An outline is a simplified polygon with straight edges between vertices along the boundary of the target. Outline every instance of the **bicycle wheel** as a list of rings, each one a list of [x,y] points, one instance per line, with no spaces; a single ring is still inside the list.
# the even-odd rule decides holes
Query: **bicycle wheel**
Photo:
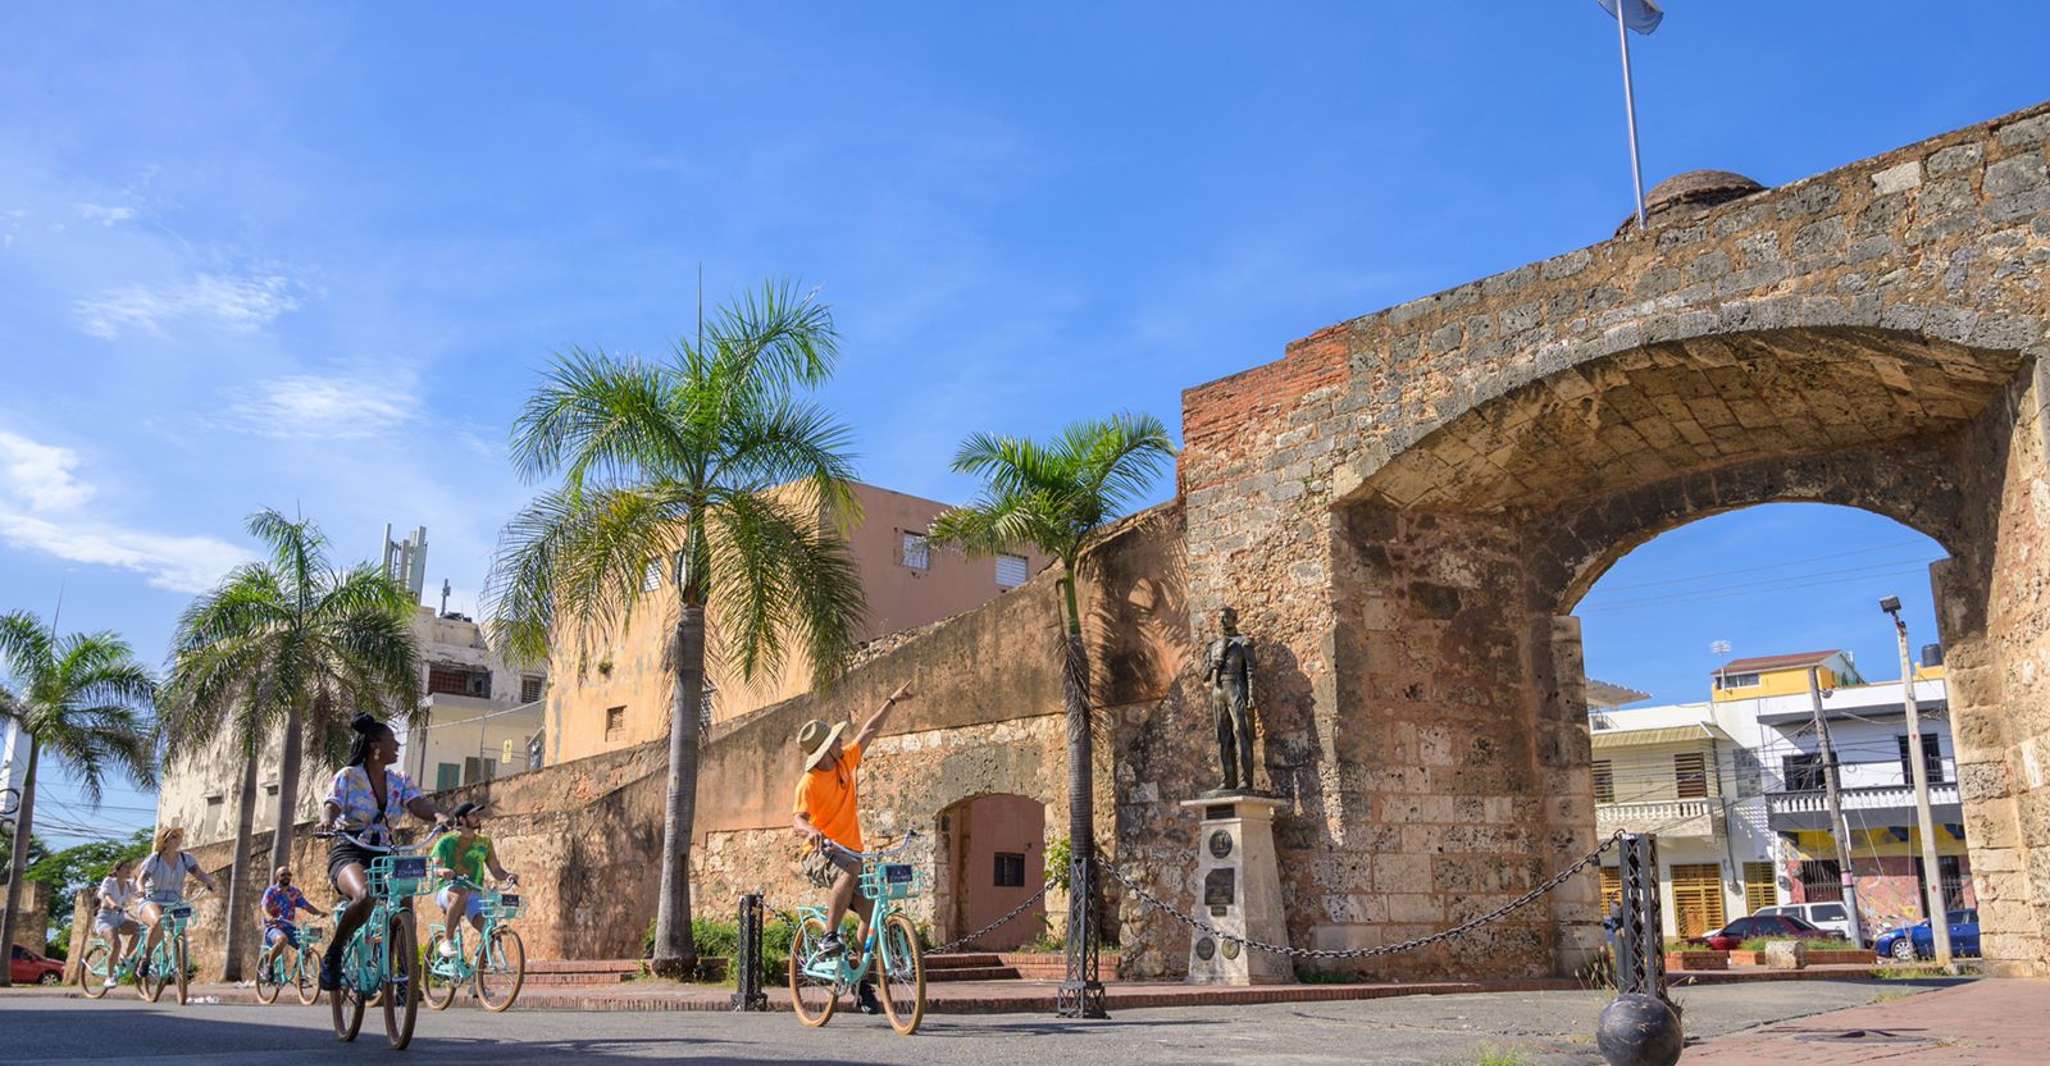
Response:
[[[441,950],[448,937],[444,931],[435,930],[430,932],[423,954],[423,962],[420,974],[421,997],[431,1010],[442,1011],[452,1005],[457,988],[460,963],[456,959],[442,956]]]
[[[281,971],[284,967],[283,953],[285,949],[281,945],[278,955],[273,957],[260,954],[254,980],[255,994],[261,1004],[270,1005],[276,1002],[281,988]]]
[[[418,972],[420,958],[412,928],[399,916],[394,914],[389,927],[389,969],[382,1000],[385,1027],[392,1050],[402,1050],[410,1043],[416,1022],[419,994]]]
[[[312,945],[306,944],[298,950],[292,976],[298,998],[302,1005],[313,1005],[319,998],[318,975],[320,955]]]
[[[366,996],[358,986],[361,971],[360,958],[362,941],[360,930],[343,954],[339,975],[341,979],[339,987],[329,993],[331,1005],[333,1026],[337,1038],[344,1042],[353,1041],[359,1033],[366,1007]]]
[[[175,977],[177,992],[177,1001],[180,1006],[187,1005],[189,998],[188,944],[182,933],[175,938],[170,955]]]
[[[925,1009],[925,977],[922,954],[916,930],[909,918],[901,913],[893,913],[885,920],[879,939],[879,956],[874,962],[881,1000],[892,1027],[901,1035],[912,1035],[920,1025]]]
[[[788,978],[793,1009],[799,1021],[809,1027],[824,1026],[837,1010],[839,990],[836,983],[825,981],[805,973],[804,965],[814,954],[826,931],[824,920],[814,914],[804,918],[792,943],[788,963]]]
[[[78,971],[78,981],[82,992],[87,998],[94,999],[102,998],[110,988],[104,981],[115,964],[111,956],[110,946],[105,942],[95,939],[89,943],[80,961]]]
[[[525,974],[525,960],[523,942],[514,930],[501,926],[493,928],[490,938],[481,945],[475,967],[475,986],[479,1000],[486,1009],[493,1012],[501,1012],[510,1008],[522,988]]]
[[[164,944],[160,942],[156,949],[147,955],[143,964],[145,969],[137,978],[137,991],[146,1002],[157,1003],[170,978],[168,953]]]

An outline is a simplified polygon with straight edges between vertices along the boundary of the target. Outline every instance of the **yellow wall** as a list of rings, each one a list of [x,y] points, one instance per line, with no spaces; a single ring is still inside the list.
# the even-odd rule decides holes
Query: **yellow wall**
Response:
[[[1808,667],[1802,667],[1760,672],[1760,683],[1755,686],[1725,689],[1713,688],[1713,699],[1717,701],[1740,700],[1807,693],[1808,689]],[[1845,683],[1843,678],[1828,666],[1819,669],[1819,683],[1824,689],[1840,687]]]

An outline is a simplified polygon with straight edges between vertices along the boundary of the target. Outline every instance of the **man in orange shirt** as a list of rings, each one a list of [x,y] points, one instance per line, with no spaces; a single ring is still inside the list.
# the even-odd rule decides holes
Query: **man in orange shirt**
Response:
[[[854,899],[861,862],[853,853],[863,851],[859,814],[857,771],[867,745],[878,735],[894,706],[913,697],[909,685],[903,685],[860,727],[850,744],[841,738],[849,723],[843,722],[830,727],[822,720],[811,720],[802,726],[797,740],[806,757],[805,769],[795,789],[794,830],[811,845],[805,871],[817,886],[832,888],[825,940],[821,946],[826,955],[836,955],[845,949],[839,935],[840,924],[851,903],[862,919],[857,943],[865,942],[873,909],[872,901]],[[865,1008],[873,992],[864,984],[862,992]]]

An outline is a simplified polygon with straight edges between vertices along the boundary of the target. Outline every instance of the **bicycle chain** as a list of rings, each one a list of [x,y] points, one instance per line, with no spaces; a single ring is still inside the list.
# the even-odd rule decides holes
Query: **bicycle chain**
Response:
[[[1583,869],[1598,864],[1602,855],[1620,840],[1622,833],[1617,831],[1586,856],[1501,907],[1456,926],[1404,942],[1368,948],[1346,949],[1319,949],[1267,944],[1220,930],[1199,919],[1182,913],[1130,879],[1113,863],[1099,856],[1096,862],[1144,903],[1191,928],[1218,939],[1239,944],[1243,947],[1295,958],[1318,959],[1352,959],[1376,957],[1414,950],[1461,937],[1485,925],[1498,920],[1540,898]]]

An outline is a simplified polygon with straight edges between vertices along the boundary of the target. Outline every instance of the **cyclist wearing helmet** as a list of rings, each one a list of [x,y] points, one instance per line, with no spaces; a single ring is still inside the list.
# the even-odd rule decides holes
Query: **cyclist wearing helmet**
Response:
[[[517,876],[506,871],[498,862],[491,840],[480,833],[482,806],[474,802],[463,802],[448,815],[456,831],[440,837],[431,853],[431,865],[436,878],[436,898],[443,910],[450,937],[442,941],[440,950],[444,956],[453,957],[457,952],[453,933],[465,915],[481,935],[485,925],[481,888],[486,870],[498,881],[517,884]]]
[[[441,813],[404,774],[394,768],[401,747],[394,732],[383,722],[368,713],[357,715],[350,725],[355,735],[345,766],[336,772],[330,793],[324,802],[321,831],[343,830],[372,844],[390,845],[392,826],[408,812],[422,820],[441,824]],[[374,907],[367,871],[370,862],[380,854],[340,835],[330,841],[328,868],[332,885],[340,895],[352,902],[341,917],[322,959],[320,988],[332,992],[338,987],[341,956],[354,933],[365,923]],[[403,912],[410,923],[410,909]]]

